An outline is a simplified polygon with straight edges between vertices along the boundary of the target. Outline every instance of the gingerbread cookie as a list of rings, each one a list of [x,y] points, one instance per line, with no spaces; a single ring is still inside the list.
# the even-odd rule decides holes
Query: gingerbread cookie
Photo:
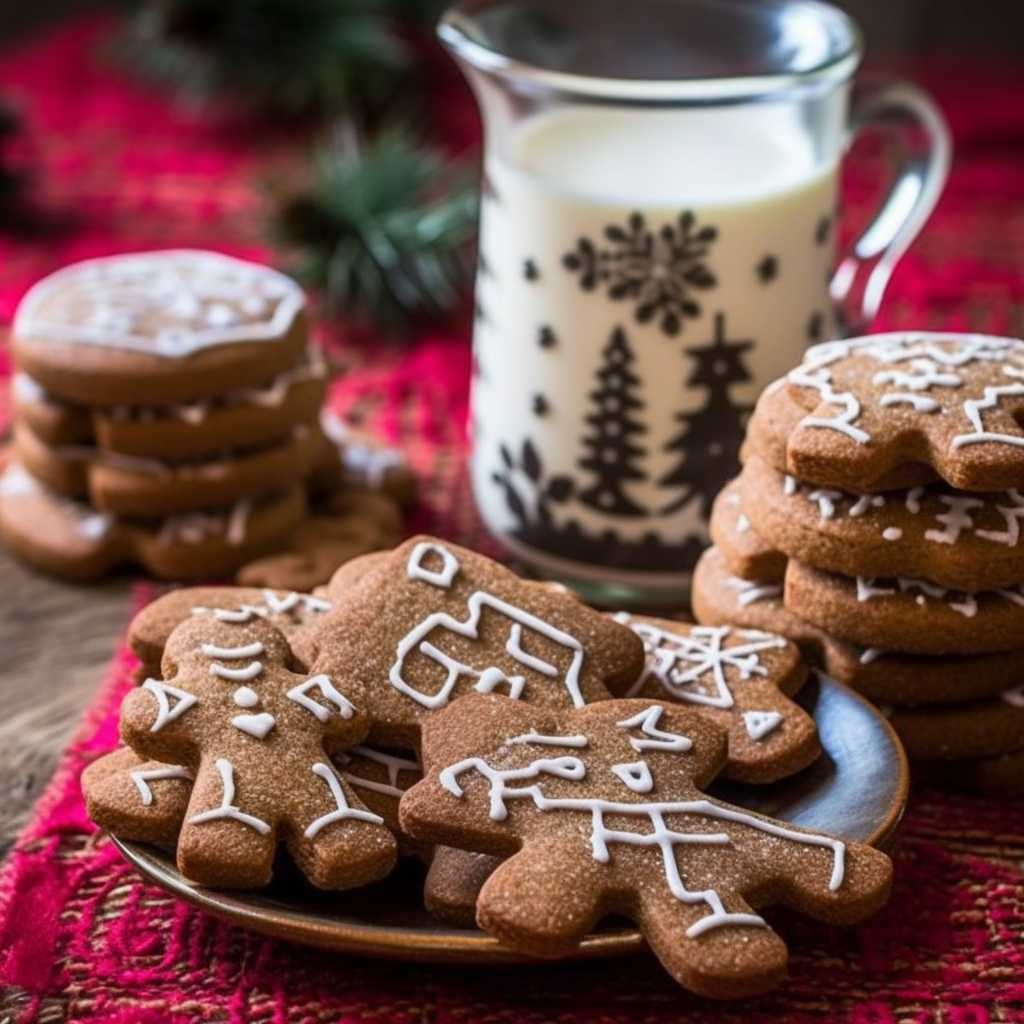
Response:
[[[813,718],[789,698],[799,690],[809,674],[796,645],[776,634],[725,626],[696,626],[676,621],[618,613],[613,618],[634,631],[643,641],[647,660],[643,674],[625,696],[667,699],[689,705],[729,732],[729,756],[722,773],[725,777],[752,783],[768,783],[793,774],[813,762],[822,753]]]
[[[1024,635],[1024,584],[975,594],[950,590],[924,580],[899,577],[894,579],[852,578],[824,572],[799,562],[789,561],[785,574],[784,603],[793,613],[849,643],[924,655],[961,654],[981,654],[1018,648]]]
[[[650,700],[616,700],[555,712],[492,695],[476,694],[456,702],[425,725],[423,738],[424,780],[405,793],[400,806],[402,826],[419,837],[508,857],[484,883],[477,904],[477,924],[510,948],[547,958],[571,952],[606,914],[624,914],[636,922],[655,955],[675,979],[698,994],[721,998],[751,996],[779,983],[786,968],[786,947],[755,909],[766,903],[783,903],[833,923],[850,923],[877,911],[887,900],[892,869],[888,857],[866,846],[807,831],[713,800],[703,790],[726,760],[726,735],[688,707]]]
[[[122,455],[166,459],[192,459],[216,456],[227,450],[251,449],[285,440],[297,425],[315,423],[326,391],[326,367],[317,350],[309,349],[296,365],[261,385],[186,404],[145,407],[90,407],[53,398],[24,372],[16,373],[11,388],[15,418],[26,425],[39,440],[49,447],[86,446]]]
[[[1024,747],[1024,685],[1019,685],[995,698],[947,706],[888,709],[887,716],[910,758],[960,760],[999,757]]]
[[[996,757],[950,763],[945,767],[944,778],[947,783],[984,795],[1000,797],[1024,797],[1024,750]]]
[[[326,411],[321,415],[321,427],[332,445],[318,469],[314,484],[327,490],[349,487],[381,493],[402,506],[408,506],[416,499],[417,481],[401,450],[386,444],[367,432],[355,429],[333,413]]]
[[[312,636],[318,622],[333,606],[330,601],[309,594],[261,588],[219,586],[176,589],[155,599],[136,614],[129,625],[128,640],[131,650],[139,659],[147,675],[159,675],[161,662],[168,639],[177,626],[193,617],[211,616],[219,621],[245,623],[260,618],[272,623],[287,639],[297,663],[306,669],[312,657]]]
[[[720,551],[735,574],[749,580],[779,581],[783,578],[787,559],[777,547],[767,543],[753,527],[745,506],[738,478],[727,483],[713,502],[709,526],[710,537],[716,548]]]
[[[363,490],[351,490],[338,493],[320,504],[317,511],[297,527],[281,550],[243,566],[236,576],[240,584],[308,591],[329,581],[340,566],[369,553],[393,547],[401,537],[401,515],[395,502],[382,494]]]
[[[136,564],[158,578],[179,579],[228,576],[240,566],[283,544],[303,518],[306,506],[303,490],[296,485],[280,494],[241,499],[227,509],[175,515],[149,524],[128,520],[53,493],[27,472],[20,462],[12,461],[0,474],[0,534],[9,550],[24,561],[57,577],[79,581],[96,580],[122,564]]]
[[[195,775],[185,766],[145,760],[126,747],[104,755],[85,768],[82,777],[82,786],[89,816],[98,826],[125,840],[169,845],[176,841],[187,811]]]
[[[470,691],[501,691],[520,699],[549,706],[572,706],[606,698],[634,684],[644,666],[643,644],[631,631],[569,597],[524,581],[484,556],[431,537],[418,536],[391,551],[376,568],[347,590],[317,631],[318,652],[313,670],[329,674],[357,705],[373,709],[372,741],[385,746],[415,749],[422,723],[446,703]]]
[[[1017,489],[993,494],[957,492],[943,484],[884,494],[860,495],[804,483],[752,457],[747,461],[739,479],[742,496],[742,514],[747,517],[748,531],[712,528],[713,537],[733,538],[732,549],[751,544],[752,532],[765,540],[773,551],[824,570],[849,576],[899,576],[925,578],[944,587],[972,592],[1010,587],[1024,580],[1024,545],[1019,527],[1024,520],[1024,496]],[[745,561],[755,573],[748,578],[761,578],[752,556]]]
[[[883,334],[821,344],[809,348],[801,365],[762,395],[752,415],[745,452],[812,484],[863,493],[910,488],[939,479],[968,491],[1002,491],[1017,487],[1024,478],[1024,433],[1018,423],[1024,419],[1024,340],[976,335],[911,332]]]
[[[433,853],[424,886],[424,905],[434,918],[451,927],[472,928],[476,927],[476,909],[478,896],[486,881],[502,861],[502,857],[441,845],[433,847]]]
[[[269,447],[223,455],[211,460],[181,462],[121,455],[90,446],[47,448],[24,423],[18,423],[14,431],[16,455],[28,471],[51,490],[65,497],[86,500],[96,509],[124,516],[155,519],[175,513],[194,512],[222,507],[266,491],[269,481],[276,490],[304,481],[313,466],[319,446],[318,428],[296,427],[288,439]]]
[[[737,578],[718,548],[709,548],[702,556],[695,569],[692,592],[693,610],[698,621],[706,625],[734,625],[777,633],[796,642],[810,661],[828,675],[878,703],[889,705],[945,704],[994,696],[1013,686],[1019,678],[1024,651],[1019,649],[972,656],[918,656],[845,643],[795,615],[782,604],[782,581],[768,582]]]
[[[293,673],[294,657],[282,632],[257,615],[241,623],[212,615],[193,617],[176,628],[167,641],[163,662],[163,680],[149,679],[126,696],[121,711],[121,738],[141,756],[173,764],[184,764],[196,777],[177,845],[177,863],[183,874],[199,884],[236,888],[257,887],[268,883],[279,840],[312,883],[323,888],[348,888],[386,876],[396,861],[396,841],[379,816],[365,809],[327,755],[325,744],[336,752],[361,742],[370,726],[366,712],[353,705],[328,676]]]
[[[57,271],[34,286],[20,303],[13,323],[12,346],[16,365],[55,397],[92,406],[148,406],[195,402],[244,388],[259,387],[296,364],[306,346],[308,334],[303,293],[293,281],[272,269],[214,253],[188,249],[124,255],[87,261]]]

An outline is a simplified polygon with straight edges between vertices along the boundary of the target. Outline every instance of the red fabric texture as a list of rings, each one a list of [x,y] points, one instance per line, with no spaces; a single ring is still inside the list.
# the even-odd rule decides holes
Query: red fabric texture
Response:
[[[896,858],[896,886],[889,908],[860,928],[838,930],[782,915],[775,918],[791,949],[791,976],[779,992],[747,1004],[711,1007],[677,988],[650,957],[508,968],[395,964],[309,950],[230,926],[144,883],[86,819],[77,781],[85,764],[116,744],[116,712],[133,660],[122,650],[30,823],[0,871],[0,1019],[6,1024],[91,1021],[100,1024],[212,1022],[454,1024],[663,1024],[685,1021],[893,1024],[987,1024],[1024,1021],[1024,802],[973,798],[924,788],[912,797]],[[18,299],[36,278],[71,260],[120,251],[169,246],[203,246],[266,260],[274,258],[260,241],[261,180],[295,140],[175,111],[159,96],[127,83],[95,57],[104,24],[77,25],[0,59],[0,95],[15,100],[27,128],[24,157],[35,170],[37,201],[68,218],[66,231],[46,238],[0,237],[0,323],[8,324]],[[911,69],[940,99],[955,128],[957,155],[952,179],[933,222],[898,269],[878,327],[966,328],[1024,335],[1024,70],[946,63]],[[346,368],[331,392],[334,407],[404,448],[424,484],[413,525],[484,546],[463,471],[469,329],[424,335],[409,349],[357,341],[324,321],[319,325],[335,363]],[[853,153],[843,185],[849,224],[869,215],[885,153],[882,141],[868,139]],[[465,147],[477,131],[471,105],[453,74],[440,76],[434,103],[452,146]]]

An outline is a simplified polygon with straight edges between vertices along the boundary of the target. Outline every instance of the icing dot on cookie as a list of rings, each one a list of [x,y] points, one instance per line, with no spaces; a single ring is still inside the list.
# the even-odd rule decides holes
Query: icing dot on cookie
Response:
[[[259,699],[257,693],[250,687],[243,686],[237,689],[233,696],[234,702],[237,706],[246,708],[255,706]]]
[[[896,541],[902,538],[903,533],[902,529],[895,527],[889,527],[884,530],[882,534],[883,538],[888,541]]]

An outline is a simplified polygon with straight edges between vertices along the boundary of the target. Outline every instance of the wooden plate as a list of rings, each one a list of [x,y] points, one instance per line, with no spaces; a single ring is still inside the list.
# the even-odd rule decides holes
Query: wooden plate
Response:
[[[259,891],[236,892],[214,891],[193,884],[179,873],[169,852],[149,846],[113,839],[119,850],[149,881],[215,915],[257,932],[338,951],[424,962],[526,962],[523,958],[477,930],[448,928],[435,922],[421,906],[422,869],[409,862],[387,879],[364,889],[335,893],[312,889],[288,864],[282,864],[271,886]],[[816,719],[825,755],[799,775],[770,786],[759,787],[717,782],[712,791],[721,799],[798,825],[884,848],[891,846],[907,800],[909,777],[904,752],[884,717],[862,698],[820,674],[806,686],[798,699]],[[622,955],[646,948],[637,929],[624,924],[603,926],[586,939],[573,956],[578,959]]]

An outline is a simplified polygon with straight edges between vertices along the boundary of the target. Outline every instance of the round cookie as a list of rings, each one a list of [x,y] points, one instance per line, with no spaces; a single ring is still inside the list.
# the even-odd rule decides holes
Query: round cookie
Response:
[[[321,356],[312,348],[293,366],[262,385],[183,405],[90,407],[54,398],[24,372],[15,373],[11,388],[16,420],[26,425],[40,442],[50,447],[87,446],[122,455],[168,459],[211,457],[232,449],[250,449],[282,440],[298,425],[315,423],[326,392],[326,369]]]
[[[945,587],[972,592],[1010,587],[1024,580],[1024,542],[1020,528],[1024,518],[1024,497],[1019,490],[974,494],[955,491],[943,484],[872,495],[859,495],[806,483],[775,470],[761,460],[751,456],[739,476],[743,512],[749,525],[745,534],[728,527],[717,532],[735,539],[732,548],[751,547],[750,526],[776,552],[826,571],[851,576],[877,577],[898,576],[925,578]],[[745,564],[756,571],[747,578],[761,578],[751,555]],[[712,523],[712,537],[722,546]]]
[[[1021,749],[1024,745],[1024,686],[1018,686],[997,698],[948,706],[888,709],[887,716],[910,758],[929,760],[960,760],[998,757]]]
[[[779,582],[783,578],[787,561],[786,556],[775,546],[767,543],[759,532],[754,529],[746,509],[739,477],[728,482],[714,500],[709,525],[709,531],[712,542],[725,558],[734,575],[753,581]]]
[[[786,606],[798,616],[850,643],[922,655],[982,654],[1019,648],[1024,634],[1024,584],[973,594],[950,590],[924,580],[899,577],[891,579],[852,578],[824,572],[797,561],[790,561],[786,569],[783,598]]]
[[[621,612],[613,615],[614,620],[632,629],[643,641],[647,660],[643,674],[624,696],[666,699],[687,705],[728,731],[728,759],[722,773],[725,778],[762,785],[791,775],[811,764],[822,753],[813,718],[791,700],[809,675],[796,645],[775,634],[727,626],[701,626]]]
[[[0,475],[0,534],[9,550],[25,561],[53,575],[73,581],[96,580],[121,564],[136,564],[158,578],[180,579],[228,576],[240,566],[283,544],[305,515],[305,495],[299,486],[257,499],[242,499],[227,509],[178,515],[149,523],[130,521],[52,493],[15,461],[11,461]]]
[[[98,510],[123,516],[155,519],[176,513],[194,512],[229,505],[267,490],[269,481],[276,489],[303,481],[312,469],[321,444],[318,427],[298,426],[285,441],[252,451],[241,451],[202,461],[181,462],[121,455],[94,447],[45,447],[24,422],[15,425],[14,446],[17,457],[30,473],[57,494],[74,499],[85,499]]]
[[[798,617],[783,605],[781,580],[774,583],[746,580],[735,576],[717,547],[705,551],[695,568],[692,595],[696,620],[707,625],[733,624],[783,635],[797,643],[811,662],[833,678],[878,703],[895,706],[954,703],[991,697],[1013,687],[1020,679],[1024,650],[1018,649],[973,656],[934,657],[918,656],[847,644]]]
[[[269,268],[215,253],[196,250],[167,250],[94,259],[66,267],[41,280],[25,295],[16,313],[11,335],[15,364],[56,397],[89,405],[162,405],[206,399],[241,388],[259,386],[297,363],[309,337],[303,292],[291,279]]]
[[[882,334],[820,344],[809,348],[801,365],[763,392],[748,426],[745,454],[759,457],[775,468],[814,484],[862,493],[914,487],[940,478],[960,490],[999,491],[1017,487],[1024,478],[1024,433],[1017,422],[1024,419],[1024,340],[977,335],[912,332]]]

